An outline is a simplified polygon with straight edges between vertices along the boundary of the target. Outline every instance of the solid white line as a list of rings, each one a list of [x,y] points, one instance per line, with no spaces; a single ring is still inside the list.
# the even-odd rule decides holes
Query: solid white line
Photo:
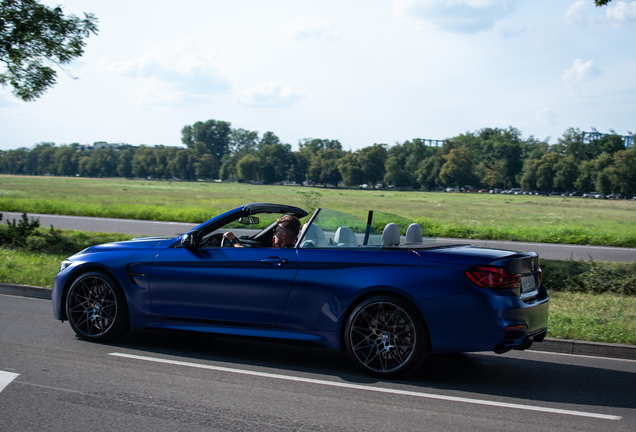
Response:
[[[0,372],[0,392],[10,384],[19,374],[9,372],[1,371]]]
[[[567,410],[535,406],[466,398],[385,388],[306,378],[238,369],[187,362],[157,358],[121,353],[108,353],[112,356],[176,365],[246,375],[277,379],[344,388],[367,391],[425,398],[490,406],[525,410],[593,418],[607,420],[620,420],[621,416],[616,416],[578,411]]]
[[[532,350],[527,351],[528,353],[541,354],[557,355],[562,356],[577,357],[591,359],[596,359],[609,360],[625,362],[636,362],[636,360],[630,359],[617,358],[609,357],[596,356],[577,354],[563,353],[544,351],[534,350],[530,349]]]

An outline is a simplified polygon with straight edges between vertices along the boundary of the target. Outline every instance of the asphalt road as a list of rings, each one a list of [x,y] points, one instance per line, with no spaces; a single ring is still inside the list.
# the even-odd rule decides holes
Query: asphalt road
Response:
[[[0,431],[44,430],[49,431],[123,430],[144,431],[270,431],[293,430],[362,431],[544,431],[565,430],[588,431],[608,430],[617,431],[636,431],[636,361],[553,354],[533,351],[515,352],[498,355],[488,353],[433,356],[420,374],[398,381],[383,381],[370,378],[357,371],[343,353],[268,342],[171,332],[133,331],[113,344],[92,344],[77,339],[68,324],[53,320],[50,301],[0,295]]]
[[[504,241],[453,239],[439,238],[439,242],[468,243],[478,246],[514,250],[524,252],[534,251],[538,253],[540,257],[545,259],[578,260],[590,260],[616,262],[636,262],[636,248],[626,248],[537,243]],[[29,217],[39,218],[41,225],[45,227],[53,226],[57,228],[87,231],[116,232],[134,235],[163,236],[177,236],[198,225],[197,224],[119,219],[37,214],[29,214]],[[21,219],[21,213],[3,212],[4,220]]]

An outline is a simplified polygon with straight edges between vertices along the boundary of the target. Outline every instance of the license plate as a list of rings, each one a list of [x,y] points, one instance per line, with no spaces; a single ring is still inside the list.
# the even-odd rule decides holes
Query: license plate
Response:
[[[522,292],[524,293],[534,291],[536,288],[535,280],[534,276],[523,276],[521,282]]]

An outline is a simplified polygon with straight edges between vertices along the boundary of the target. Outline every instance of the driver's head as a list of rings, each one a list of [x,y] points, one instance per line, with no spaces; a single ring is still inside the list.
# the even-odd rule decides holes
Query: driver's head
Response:
[[[274,231],[273,240],[273,245],[276,247],[281,247],[294,245],[297,239],[301,226],[299,219],[294,216],[286,215],[277,219],[277,225]]]

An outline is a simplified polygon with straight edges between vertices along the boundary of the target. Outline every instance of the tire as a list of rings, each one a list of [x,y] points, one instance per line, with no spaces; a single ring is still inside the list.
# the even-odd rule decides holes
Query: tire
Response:
[[[128,331],[130,325],[126,301],[121,287],[112,278],[101,272],[88,272],[81,275],[74,281],[69,290],[66,299],[66,314],[72,328],[80,339],[95,342],[105,342],[118,338]]]
[[[424,363],[428,355],[429,349],[429,342],[428,333],[422,318],[414,306],[406,301],[392,297],[374,297],[364,301],[355,308],[349,317],[345,330],[345,342],[347,352],[352,361],[369,375],[382,378],[394,378],[415,370]]]

